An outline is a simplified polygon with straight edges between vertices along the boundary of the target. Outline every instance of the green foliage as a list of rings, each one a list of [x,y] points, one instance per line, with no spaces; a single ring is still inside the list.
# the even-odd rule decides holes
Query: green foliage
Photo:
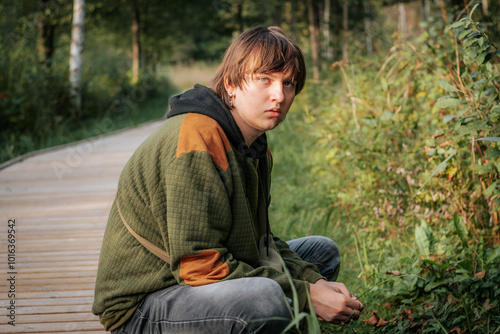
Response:
[[[431,253],[435,253],[434,237],[427,224],[424,219],[420,226],[415,226],[415,241],[421,254],[428,257]]]
[[[0,163],[22,154],[42,148],[85,138],[91,135],[101,135],[105,131],[110,131],[163,116],[168,105],[164,98],[172,93],[173,88],[167,80],[150,71],[144,71],[141,79],[135,86],[129,83],[128,72],[129,64],[124,50],[114,46],[116,37],[98,28],[88,33],[84,57],[90,61],[85,61],[82,70],[82,109],[78,116],[74,113],[70,102],[68,85],[69,31],[60,35],[56,42],[57,50],[50,61],[50,67],[47,61],[41,62],[36,52],[38,31],[36,21],[37,13],[36,8],[26,8],[17,4],[10,7],[0,6],[0,11],[10,15],[0,15],[0,28],[4,33],[0,39],[0,46],[2,54],[0,58],[0,72],[4,74],[0,76],[0,117],[3,121],[0,126]],[[150,112],[139,111],[139,107],[149,108],[143,104],[154,98],[163,99],[164,106]],[[51,2],[51,12],[57,13],[67,8],[58,7],[57,3]],[[25,20],[19,19],[24,16]]]
[[[453,330],[459,333],[490,333],[500,326],[500,317],[498,312],[500,308],[500,246],[492,249],[482,243],[474,244],[464,235],[464,230],[456,225],[456,220],[440,230],[424,234],[424,238],[435,234],[440,236],[436,246],[439,251],[439,255],[435,253],[425,255],[420,252],[404,256],[398,255],[389,258],[380,265],[378,274],[368,278],[378,283],[369,293],[371,298],[376,299],[383,306],[378,309],[378,315],[388,320],[387,325],[379,331],[387,333],[409,332],[428,333],[441,333],[443,328],[447,334]],[[420,253],[421,258],[416,257]]]
[[[463,64],[457,64],[457,69],[452,78],[452,82],[446,86],[449,99],[459,100],[460,104],[450,108],[453,112],[446,120],[450,127],[451,138],[457,147],[461,156],[468,157],[472,162],[469,167],[469,171],[458,175],[457,182],[461,183],[471,177],[476,178],[483,187],[481,193],[484,201],[489,205],[487,210],[491,223],[498,226],[498,217],[500,190],[497,186],[499,177],[500,165],[498,144],[500,140],[499,111],[500,88],[497,81],[500,76],[498,65],[498,61],[500,53],[490,41],[486,31],[471,18],[478,5],[476,5],[467,16],[447,27],[448,30],[455,30],[463,47]],[[497,212],[497,216],[493,215]]]
[[[296,107],[304,113],[290,115],[289,124],[277,132],[279,151],[273,150],[276,162],[272,215],[279,223],[278,233],[294,237],[303,233],[319,233],[332,237],[344,252],[340,279],[366,306],[364,320],[344,327],[322,324],[322,332],[447,333],[492,333],[500,328],[499,187],[499,73],[497,51],[480,24],[466,16],[451,27],[458,30],[456,37],[440,23],[429,21],[426,32],[411,42],[396,43],[386,55],[351,59],[351,63],[336,62],[325,78],[331,85],[308,84]],[[464,33],[461,29],[479,29]]]

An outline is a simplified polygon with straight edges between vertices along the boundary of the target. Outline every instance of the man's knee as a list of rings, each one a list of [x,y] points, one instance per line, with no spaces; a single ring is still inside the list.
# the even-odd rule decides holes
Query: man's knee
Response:
[[[249,278],[248,285],[245,286],[244,300],[242,302],[252,306],[250,308],[246,307],[246,311],[252,310],[250,316],[250,323],[256,332],[263,332],[268,333],[281,332],[288,324],[291,320],[290,308],[287,305],[288,301],[280,285],[272,279],[260,277]]]
[[[296,252],[303,260],[316,265],[322,275],[326,277],[329,281],[335,281],[339,273],[340,265],[340,256],[338,247],[334,241],[329,238],[322,236],[309,236],[289,241],[290,248]]]
[[[248,278],[243,292],[242,300],[247,299],[255,308],[260,310],[263,313],[267,313],[274,314],[274,316],[289,315],[287,304],[287,299],[280,285],[275,281],[269,278],[259,277],[254,277],[252,278]]]

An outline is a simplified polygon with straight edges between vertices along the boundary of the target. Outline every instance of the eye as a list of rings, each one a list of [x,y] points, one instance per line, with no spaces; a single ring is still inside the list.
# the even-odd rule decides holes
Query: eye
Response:
[[[265,77],[258,77],[258,79],[260,82],[264,82],[265,83],[269,82],[269,78]]]
[[[291,81],[284,81],[284,86],[287,87],[293,87],[294,85],[295,84]]]

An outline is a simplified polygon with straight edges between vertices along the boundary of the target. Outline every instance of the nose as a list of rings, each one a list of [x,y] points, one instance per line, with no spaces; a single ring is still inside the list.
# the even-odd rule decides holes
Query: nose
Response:
[[[284,98],[284,83],[279,80],[277,80],[273,83],[272,87],[271,100],[276,102],[279,103],[283,102]]]

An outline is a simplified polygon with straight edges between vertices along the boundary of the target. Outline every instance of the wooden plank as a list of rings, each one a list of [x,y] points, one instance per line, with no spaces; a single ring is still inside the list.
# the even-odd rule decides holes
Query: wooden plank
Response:
[[[96,321],[87,321],[83,322],[74,322],[66,323],[68,322],[52,323],[44,323],[22,324],[14,326],[10,326],[6,325],[0,326],[0,332],[5,333],[10,333],[14,334],[21,333],[54,333],[58,332],[69,333],[85,329],[98,331],[103,329],[103,326],[99,323],[94,322]]]
[[[81,255],[96,255],[98,256],[100,252],[99,249],[86,249],[78,251],[65,251],[62,255],[60,251],[46,250],[39,250],[35,252],[29,252],[24,249],[23,248],[23,252],[19,254],[16,254],[16,258],[23,259],[23,257],[36,258],[49,258],[61,256],[67,256],[71,258]],[[0,254],[8,254],[3,252]]]
[[[30,287],[24,287],[22,292],[21,290],[20,293],[29,292],[56,292],[82,290],[80,291],[86,290],[90,291],[94,291],[95,285],[95,283],[90,283],[88,284],[74,284],[66,286],[44,286],[34,285]]]
[[[16,320],[16,324],[24,324],[43,323],[66,322],[96,321],[99,321],[99,318],[97,316],[90,313],[70,313],[72,314],[64,313],[59,314],[55,314],[48,318],[46,315],[25,315]]]
[[[44,259],[45,263],[51,263],[55,262],[64,263],[78,263],[81,261],[95,261],[96,264],[99,258],[99,254],[76,255],[70,256],[65,254],[57,256],[53,255],[42,257],[44,256],[36,256],[37,254],[27,257],[16,257],[16,260],[24,265],[28,265],[34,263],[40,263],[40,258]]]
[[[36,274],[36,278],[28,276],[25,276],[21,275],[22,279],[24,280],[31,279],[35,280],[39,278],[59,278],[63,277],[67,279],[71,279],[75,277],[95,277],[96,273],[95,271],[77,271],[73,272],[64,272],[59,273],[55,272],[47,273],[38,273]]]
[[[85,283],[95,283],[96,279],[95,276],[90,276],[86,277],[82,277],[72,278],[70,281],[66,278],[39,279],[33,280],[27,280],[23,279],[16,283],[16,286],[23,290],[23,287],[30,286],[34,284],[46,286],[57,285],[71,285]]]
[[[63,306],[68,307],[75,306],[88,305],[90,310],[93,301],[93,297],[81,297],[79,298],[67,298],[45,299],[30,299],[18,300],[16,304],[16,308],[25,308],[34,307],[57,306]],[[2,308],[8,306],[8,301],[2,301],[0,304]]]
[[[23,274],[23,275],[29,273],[40,273],[55,272],[59,273],[68,271],[71,272],[79,270],[80,271],[89,271],[96,272],[97,268],[97,263],[93,264],[95,265],[70,266],[54,267],[35,267],[35,268],[19,266],[23,270],[20,270],[20,275]]]
[[[50,298],[55,299],[55,298],[78,297],[94,297],[94,289],[90,290],[79,290],[57,291],[30,291],[32,292],[22,291],[21,295],[16,296],[18,300],[26,299],[43,298]],[[7,300],[7,296],[2,296],[3,300]]]
[[[109,334],[109,332],[106,332],[103,330],[98,331],[100,330],[95,331],[91,330],[87,331],[83,331],[77,330],[78,331],[74,331],[68,332],[66,331],[62,333],[80,334],[104,334],[108,333]],[[34,332],[32,333],[29,334],[43,334],[45,333],[37,332]]]
[[[93,302],[93,297],[83,297],[73,298],[70,297],[66,298],[49,298],[43,299],[45,298],[35,299],[17,299],[17,307],[23,307],[44,306],[48,306],[67,305],[65,306],[74,305],[91,305]],[[0,305],[5,306],[5,300],[2,304],[0,301]]]
[[[17,265],[18,272],[23,273],[41,272],[54,271],[67,271],[72,269],[70,268],[92,268],[91,269],[96,267],[98,263],[97,259],[93,260],[89,260],[69,261],[62,261],[42,263],[34,262],[28,262]]]
[[[91,304],[81,304],[77,305],[61,306],[63,305],[38,306],[22,307],[16,310],[16,315],[22,317],[23,315],[34,314],[44,314],[50,317],[54,314],[63,313],[89,313],[91,310]]]
[[[86,290],[94,290],[95,286],[95,283],[89,283],[87,284],[73,284],[60,286],[54,285],[46,286],[42,285],[38,285],[24,286],[21,291],[21,289],[18,289],[18,295],[24,292],[47,291],[63,291]]]

